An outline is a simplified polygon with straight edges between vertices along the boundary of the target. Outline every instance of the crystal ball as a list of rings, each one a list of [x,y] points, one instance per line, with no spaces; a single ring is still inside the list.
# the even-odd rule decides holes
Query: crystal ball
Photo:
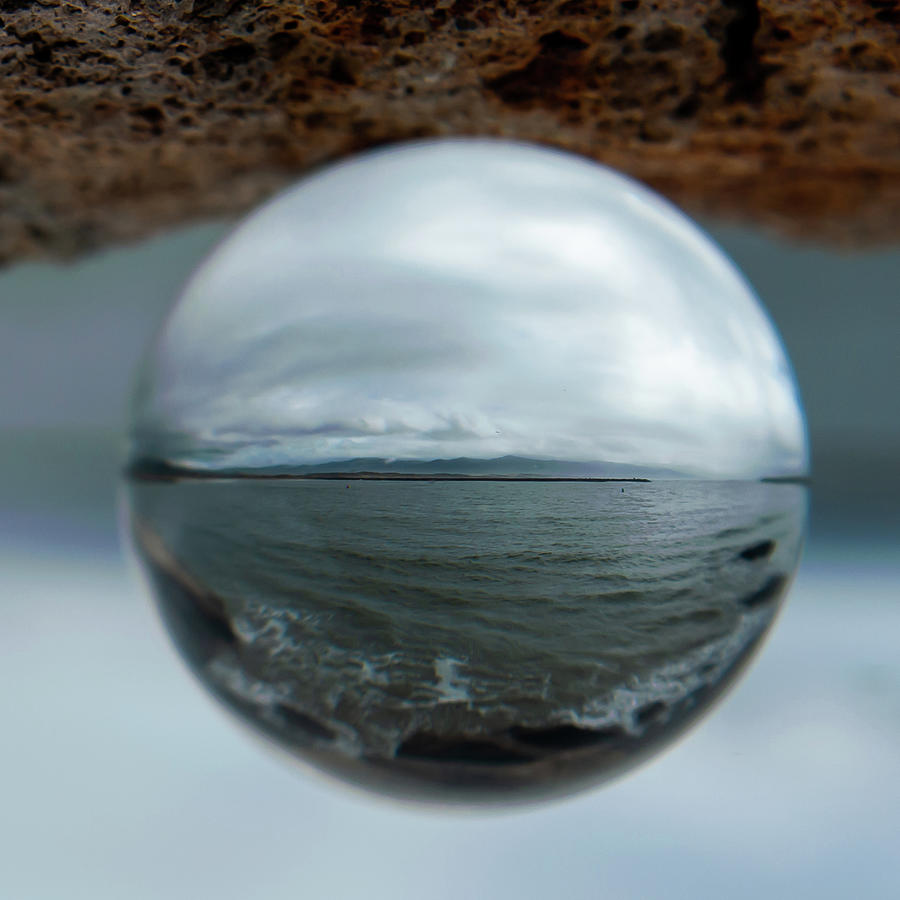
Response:
[[[487,139],[403,144],[324,168],[274,198],[240,224],[193,275],[148,352],[135,392],[125,487],[131,540],[174,644],[200,682],[244,723],[314,769],[384,795],[442,803],[508,803],[570,793],[605,781],[662,750],[705,712],[742,671],[772,622],[798,560],[806,513],[807,449],[803,416],[789,363],[773,326],[746,282],[712,241],[671,205],[636,182],[580,157],[533,146]]]

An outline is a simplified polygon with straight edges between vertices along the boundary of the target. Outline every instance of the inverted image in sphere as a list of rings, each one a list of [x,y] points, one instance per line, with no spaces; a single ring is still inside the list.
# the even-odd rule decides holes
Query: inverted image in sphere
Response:
[[[561,152],[501,141],[453,140],[402,145],[326,168],[278,196],[242,223],[195,273],[147,354],[135,395],[127,486],[133,542],[175,643],[202,683],[243,720],[316,768],[389,795],[450,802],[503,802],[571,792],[617,774],[664,747],[709,707],[744,665],[770,624],[797,562],[805,520],[807,453],[804,423],[791,370],[778,336],[748,285],[717,247],[667,201],[607,168]]]

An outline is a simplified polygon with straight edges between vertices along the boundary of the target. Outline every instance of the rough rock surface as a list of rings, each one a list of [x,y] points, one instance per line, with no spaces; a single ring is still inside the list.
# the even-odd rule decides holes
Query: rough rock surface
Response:
[[[893,0],[658,0],[293,0],[146,0],[0,0],[0,261],[39,255],[69,255],[190,220],[240,213],[310,167],[383,142],[435,135],[494,135],[542,142],[583,153],[643,179],[695,215],[712,213],[751,220],[802,236],[838,240],[889,240],[900,233],[900,3]]]

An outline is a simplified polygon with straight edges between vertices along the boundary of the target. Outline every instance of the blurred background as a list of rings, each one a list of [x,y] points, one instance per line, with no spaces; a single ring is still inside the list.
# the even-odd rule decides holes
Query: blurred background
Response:
[[[808,416],[814,479],[810,532],[805,557],[780,622],[747,677],[712,716],[662,757],[611,786],[551,805],[478,815],[407,807],[357,793],[276,758],[234,726],[193,681],[167,642],[148,597],[123,556],[117,531],[116,486],[129,393],[142,351],[186,277],[227,230],[221,223],[197,226],[65,265],[27,263],[0,271],[0,709],[4,729],[0,749],[0,898],[14,900],[130,898],[524,898],[900,897],[900,604],[900,366],[897,348],[900,251],[845,252],[793,245],[747,229],[704,223],[751,281],[778,326],[794,364]]]

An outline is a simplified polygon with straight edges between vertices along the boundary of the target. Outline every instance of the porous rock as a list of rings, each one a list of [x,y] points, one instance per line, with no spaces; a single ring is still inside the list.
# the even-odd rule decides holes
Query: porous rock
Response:
[[[535,141],[585,154],[642,179],[692,213],[742,218],[800,236],[830,240],[878,241],[896,238],[900,225],[900,6],[895,0],[695,0],[292,0],[0,0],[0,262],[38,255],[67,256],[192,220],[236,215],[316,165],[380,144],[426,136],[483,135]]]

